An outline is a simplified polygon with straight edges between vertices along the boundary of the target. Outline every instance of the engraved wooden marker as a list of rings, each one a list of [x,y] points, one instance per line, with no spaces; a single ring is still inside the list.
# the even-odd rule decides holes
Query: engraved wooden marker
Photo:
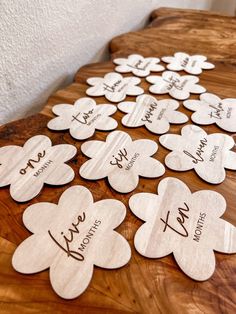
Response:
[[[236,132],[236,99],[230,98],[225,99],[221,100],[218,96],[209,93],[205,93],[200,96],[200,100],[188,100],[183,102],[183,105],[190,110],[195,111],[191,117],[192,121],[198,124],[202,125],[206,125],[215,124],[224,130],[231,132]]]
[[[176,71],[182,71],[182,70],[190,74],[192,74],[197,75],[202,73],[202,69],[207,70],[215,68],[214,64],[207,62],[207,57],[206,57],[202,55],[193,55],[191,56],[185,53],[181,52],[174,53],[174,57],[170,56],[164,57],[163,56],[162,61],[168,63],[167,67],[169,70]]]
[[[113,60],[114,63],[118,65],[115,69],[116,72],[125,73],[132,73],[137,76],[140,77],[144,77],[148,76],[151,72],[159,72],[165,70],[165,66],[164,68],[163,66],[158,64],[161,60],[158,58],[151,57],[145,58],[142,56],[137,54],[133,54],[128,56],[128,58],[117,58]]]
[[[116,128],[118,124],[115,119],[111,118],[110,115],[114,114],[117,110],[116,106],[110,104],[106,104],[96,105],[96,103],[93,99],[84,97],[77,100],[74,105],[66,104],[61,104],[54,106],[52,110],[58,117],[53,119],[48,122],[48,128],[54,130],[64,130],[69,129],[71,136],[76,139],[81,140],[87,139],[93,135],[96,129],[106,131],[112,130]]]
[[[127,114],[122,118],[122,124],[128,127],[139,127],[144,125],[150,131],[156,134],[162,134],[167,132],[170,127],[170,123],[180,124],[188,121],[188,117],[184,114],[175,110],[179,107],[179,103],[177,101],[170,99],[157,100],[156,98],[147,94],[136,97],[136,102],[123,102],[118,105],[119,109]]]
[[[164,179],[159,183],[158,190],[158,195],[150,193],[139,193],[132,196],[129,201],[129,205],[131,210],[134,214],[145,222],[138,230],[135,235],[134,242],[136,250],[142,255],[149,258],[160,258],[173,253],[176,261],[183,272],[190,277],[198,281],[206,280],[211,277],[215,269],[215,258],[214,251],[225,253],[236,253],[236,228],[231,224],[220,217],[224,214],[226,207],[226,203],[224,197],[220,194],[216,192],[208,190],[203,190],[192,193],[184,183],[178,179],[169,177]]]
[[[137,86],[141,81],[141,79],[136,77],[124,77],[118,73],[112,72],[105,75],[104,78],[97,77],[89,78],[87,81],[88,84],[92,86],[86,90],[86,94],[90,96],[105,96],[109,101],[114,102],[119,102],[125,99],[127,95],[132,96],[136,96],[141,94],[145,91],[141,87]]]
[[[27,229],[34,234],[21,243],[16,250],[13,256],[12,263],[14,268],[19,272],[27,274],[33,274],[44,270],[50,267],[50,280],[53,288],[58,295],[66,299],[72,299],[84,292],[92,278],[94,265],[104,268],[111,269],[122,267],[128,262],[131,256],[131,251],[128,242],[119,234],[114,229],[124,220],[126,213],[126,209],[123,203],[117,200],[109,199],[99,201],[94,203],[92,195],[88,189],[82,186],[74,186],[67,189],[60,198],[58,205],[50,203],[39,203],[29,206],[23,214],[23,222]]]
[[[10,193],[13,199],[20,202],[24,202],[36,197],[43,187],[44,183],[52,185],[62,185],[71,182],[74,178],[74,172],[71,167],[64,163],[68,161],[74,157],[77,151],[75,146],[67,144],[63,144],[52,146],[51,140],[47,136],[41,135],[33,136],[25,143],[23,147],[10,145],[0,148],[0,187],[10,185]]]
[[[106,142],[100,141],[89,141],[82,144],[81,149],[83,153],[91,159],[84,163],[81,167],[79,172],[83,178],[91,180],[96,180],[107,177],[112,188],[121,193],[129,193],[137,187],[139,180],[139,176],[154,178],[158,177],[164,174],[165,168],[159,161],[151,157],[151,156],[157,152],[158,146],[155,141],[144,139],[132,141],[131,137],[126,132],[118,131],[113,131],[106,137]]]
[[[172,134],[162,135],[159,139],[161,144],[172,152],[167,155],[165,159],[165,164],[171,169],[178,171],[185,171],[194,169],[201,178],[209,183],[218,184],[224,181],[225,177],[225,168],[227,169],[236,170],[236,153],[230,150],[235,146],[233,138],[228,135],[220,133],[216,133],[208,135],[202,128],[194,125],[185,125],[181,131],[181,135]]]
[[[169,94],[170,96],[179,100],[184,100],[190,97],[190,93],[200,94],[206,91],[204,87],[198,84],[199,78],[195,76],[191,75],[186,75],[180,76],[178,73],[170,71],[166,71],[162,73],[162,76],[158,76],[152,75],[147,77],[146,80],[153,85],[149,87],[149,91],[155,94]]]

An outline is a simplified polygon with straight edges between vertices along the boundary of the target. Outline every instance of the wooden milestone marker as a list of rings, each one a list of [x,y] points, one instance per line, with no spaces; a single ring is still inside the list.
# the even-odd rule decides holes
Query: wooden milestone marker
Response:
[[[231,224],[220,217],[224,214],[226,207],[226,203],[224,197],[220,194],[214,191],[208,190],[202,190],[192,193],[187,186],[181,181],[175,178],[164,178],[159,184],[158,189],[158,195],[150,193],[139,193],[132,196],[129,201],[129,205],[131,210],[134,214],[145,222],[136,232],[134,242],[136,250],[142,255],[149,258],[160,258],[173,253],[176,261],[179,266],[184,273],[193,279],[201,281],[206,280],[211,277],[215,269],[215,256],[213,250],[224,253],[236,253],[236,228]]]
[[[21,273],[32,274],[50,268],[50,280],[53,288],[58,295],[66,299],[71,299],[77,297],[86,290],[92,278],[94,265],[104,268],[113,269],[124,266],[129,260],[131,256],[131,251],[128,242],[120,234],[113,230],[124,220],[126,213],[126,209],[123,203],[117,200],[109,199],[93,202],[93,197],[90,191],[86,188],[82,186],[74,186],[67,189],[60,198],[58,205],[51,203],[39,203],[29,206],[23,214],[23,220],[24,224],[33,234],[21,243],[14,253],[12,261],[14,269]]]
[[[91,158],[80,167],[80,174],[83,178],[91,180],[96,180],[107,177],[112,188],[121,193],[129,193],[137,187],[139,180],[139,176],[154,178],[158,177],[164,174],[165,170],[164,166],[157,160],[151,157],[151,156],[157,152],[158,146],[155,141],[144,139],[133,141],[129,135],[125,132],[119,131],[113,131],[106,137],[106,142],[100,141],[89,141],[82,144],[81,149],[85,155]]]
[[[167,155],[165,159],[165,164],[171,169],[178,171],[185,171],[194,169],[201,178],[206,181],[213,184],[218,184],[224,181],[225,177],[225,168],[227,169],[236,170],[236,153],[230,150],[235,146],[232,136],[220,133],[216,133],[208,135],[202,128],[194,125],[185,125],[181,131],[181,135],[171,134],[162,135],[159,139],[160,143],[166,148],[173,151]]]

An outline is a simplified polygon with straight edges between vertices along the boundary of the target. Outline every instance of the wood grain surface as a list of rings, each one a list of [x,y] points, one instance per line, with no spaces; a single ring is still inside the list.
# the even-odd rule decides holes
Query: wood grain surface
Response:
[[[65,131],[50,131],[47,127],[48,121],[54,116],[51,110],[53,105],[61,103],[73,103],[80,97],[85,97],[87,88],[86,79],[96,76],[102,77],[108,72],[114,71],[115,64],[108,62],[93,64],[82,67],[75,76],[74,83],[51,96],[42,112],[31,117],[7,124],[0,129],[0,146],[12,144],[21,145],[31,136],[42,134],[49,136],[54,144],[67,143],[75,145],[78,150],[78,156],[68,163],[76,172],[76,178],[69,184],[62,187],[46,187],[33,201],[22,204],[18,204],[11,199],[8,187],[0,188],[0,313],[174,313],[236,313],[236,282],[235,278],[236,268],[236,256],[216,253],[216,271],[210,280],[200,283],[189,278],[179,269],[172,255],[156,260],[143,257],[135,251],[133,241],[135,233],[142,222],[128,210],[125,220],[117,230],[129,241],[132,251],[131,261],[122,269],[105,271],[95,267],[93,280],[84,294],[72,301],[63,301],[51,289],[47,271],[33,275],[22,275],[14,271],[10,261],[17,245],[31,234],[23,227],[22,214],[27,206],[42,201],[58,202],[61,193],[71,185],[82,184],[91,190],[96,201],[106,198],[116,198],[128,206],[129,196],[139,192],[148,192],[155,193],[157,186],[161,179],[147,179],[141,178],[138,186],[131,194],[120,194],[109,188],[106,178],[96,181],[83,180],[78,174],[79,168],[87,159],[81,152],[80,147],[83,142],[76,141]],[[179,50],[191,54],[202,54],[207,56],[209,61],[216,65],[215,70],[203,72],[200,76],[200,82],[210,93],[214,93],[223,98],[236,98],[235,82],[236,78],[236,19],[211,13],[163,8],[153,12],[150,26],[141,31],[129,33],[113,39],[110,44],[111,58],[126,57],[132,53],[138,53],[146,57],[160,57],[173,54]],[[228,170],[226,180],[220,185],[214,186],[202,181],[194,171],[178,173],[167,169],[164,176],[177,177],[189,186],[192,192],[202,189],[214,190],[222,194],[227,202],[227,209],[223,217],[236,226],[236,173]],[[149,138],[156,141],[158,136],[150,133],[144,126],[136,129],[128,129],[121,124],[121,118],[125,115],[118,111],[114,116],[119,124],[118,129],[129,132],[133,139]],[[163,163],[168,151],[160,146],[157,158]],[[216,125],[202,127],[209,133],[222,132]],[[105,140],[107,133],[98,131],[91,139]],[[171,125],[169,132],[179,134],[182,125]],[[107,103],[104,97],[95,97],[96,103]],[[190,116],[191,112],[181,105],[180,111]],[[143,80],[141,86],[148,92],[149,84]],[[134,101],[135,97],[127,97],[126,101]],[[199,97],[191,95],[191,100]],[[157,99],[163,99],[158,94]]]

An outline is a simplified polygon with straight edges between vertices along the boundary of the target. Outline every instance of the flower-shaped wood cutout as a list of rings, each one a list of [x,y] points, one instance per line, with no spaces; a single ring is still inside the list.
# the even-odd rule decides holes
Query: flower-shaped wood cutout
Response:
[[[91,158],[81,166],[80,171],[81,176],[86,179],[95,180],[107,177],[112,188],[121,193],[129,193],[137,187],[139,180],[139,176],[154,178],[158,177],[164,174],[165,170],[164,166],[157,160],[151,157],[149,157],[156,153],[158,146],[154,141],[145,139],[132,141],[131,137],[126,132],[118,131],[113,131],[106,137],[106,142],[100,141],[90,141],[82,144],[81,149],[84,154]]]
[[[125,99],[127,95],[132,96],[136,96],[141,94],[145,91],[141,87],[137,86],[141,81],[141,79],[136,77],[124,77],[118,73],[112,72],[105,75],[104,78],[97,77],[89,78],[87,81],[88,84],[92,86],[86,90],[86,94],[90,96],[105,96],[109,101],[114,102],[119,102]]]
[[[1,166],[0,171],[0,187],[10,185],[10,193],[13,199],[20,202],[24,202],[29,200],[36,196],[40,192],[43,187],[44,183],[52,185],[63,185],[73,180],[74,176],[74,172],[71,167],[65,164],[66,162],[74,157],[77,151],[75,146],[67,144],[63,144],[52,146],[51,140],[47,136],[41,135],[33,136],[25,143],[23,147],[17,146],[7,146],[0,148],[0,162]]]
[[[179,100],[184,100],[190,97],[190,93],[200,94],[206,91],[206,89],[197,83],[199,82],[199,78],[195,76],[189,75],[180,76],[178,73],[170,71],[166,71],[160,76],[149,76],[145,79],[149,82],[153,84],[149,89],[151,93],[158,94],[165,94],[169,93],[170,96]]]
[[[163,56],[162,61],[168,63],[167,67],[169,70],[178,71],[184,70],[186,73],[197,75],[202,73],[202,69],[206,70],[215,68],[215,67],[212,63],[206,62],[207,59],[208,58],[202,55],[193,55],[191,56],[187,54],[182,52],[174,53],[174,57],[170,56],[164,57]]]
[[[126,213],[126,208],[120,201],[111,199],[102,200],[94,203],[92,195],[88,189],[82,186],[73,186],[66,190],[60,198],[58,205],[50,203],[39,203],[29,206],[23,214],[23,220],[24,224],[33,234],[19,245],[13,256],[12,263],[14,268],[21,273],[30,274],[42,271],[50,267],[50,280],[53,288],[58,295],[64,298],[69,299],[75,298],[84,292],[92,278],[94,265],[104,268],[112,269],[121,267],[127,263],[131,256],[131,252],[128,242],[119,234],[114,229],[124,220]]]
[[[229,98],[221,100],[218,96],[209,93],[205,93],[200,96],[200,100],[188,100],[183,103],[185,107],[195,112],[191,116],[192,121],[198,124],[203,125],[209,125],[215,123],[221,128],[229,132],[236,132],[236,99]]]
[[[128,127],[139,127],[145,125],[148,130],[156,134],[162,134],[167,132],[170,127],[170,123],[180,124],[188,121],[188,117],[184,114],[175,110],[179,107],[179,103],[175,100],[169,99],[158,100],[152,96],[145,94],[136,98],[136,102],[123,102],[118,105],[119,109],[127,114],[122,118],[122,124]]]
[[[186,185],[178,179],[169,177],[164,179],[159,183],[158,190],[158,195],[150,193],[139,193],[132,196],[129,201],[129,205],[133,213],[145,222],[138,230],[135,235],[134,242],[136,250],[142,255],[149,258],[160,258],[173,253],[176,261],[179,266],[185,274],[196,280],[203,281],[211,277],[215,269],[215,258],[214,251],[225,253],[236,253],[236,228],[221,217],[225,211],[226,207],[226,202],[222,195],[214,191],[207,190],[203,190],[192,193]]]
[[[171,169],[178,171],[185,171],[194,169],[201,178],[206,181],[213,184],[218,184],[224,181],[225,177],[225,168],[233,170],[236,170],[236,153],[230,150],[234,147],[234,141],[232,137],[226,134],[216,133],[208,135],[202,128],[194,125],[185,125],[181,131],[181,135],[172,134],[162,135],[159,139],[161,144],[172,152],[167,155],[165,159],[165,164]]]
[[[118,65],[115,69],[117,72],[124,73],[130,73],[130,72],[137,76],[141,77],[145,77],[149,75],[151,71],[156,72],[164,71],[166,69],[161,65],[159,65],[160,60],[161,59],[152,57],[146,58],[142,56],[137,54],[133,54],[126,58],[118,58],[113,60],[114,63]]]
[[[74,105],[66,104],[60,104],[53,107],[53,112],[59,116],[49,121],[48,128],[55,130],[62,130],[69,129],[71,136],[78,140],[82,140],[86,139],[90,137],[95,133],[95,129],[106,131],[115,129],[118,125],[115,119],[109,117],[117,110],[116,106],[109,104],[96,105],[96,103],[93,99],[89,98],[81,98],[76,101]]]

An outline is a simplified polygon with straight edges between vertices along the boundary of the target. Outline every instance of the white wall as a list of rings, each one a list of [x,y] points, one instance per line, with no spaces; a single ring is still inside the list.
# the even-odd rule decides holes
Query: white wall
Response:
[[[71,81],[75,72],[84,64],[104,59],[109,40],[119,34],[140,28],[144,26],[152,10],[161,6],[171,6],[187,8],[210,9],[216,4],[214,0],[179,0],[174,1],[168,0],[159,1],[155,0],[0,0],[0,124],[39,110],[50,94]],[[218,0],[225,5],[217,8],[232,14],[235,7],[235,0]]]

